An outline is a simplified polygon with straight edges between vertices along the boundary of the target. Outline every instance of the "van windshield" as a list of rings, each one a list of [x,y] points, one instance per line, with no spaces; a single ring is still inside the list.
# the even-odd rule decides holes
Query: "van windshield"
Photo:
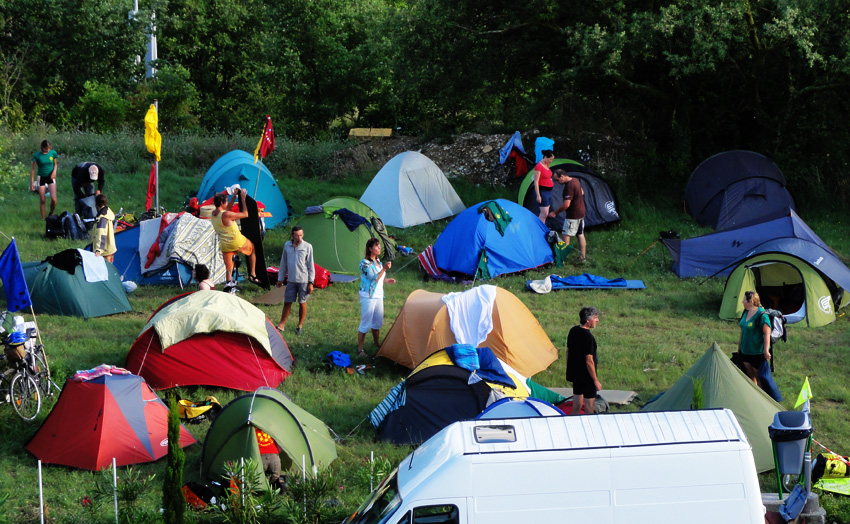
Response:
[[[393,514],[395,510],[401,503],[401,498],[398,492],[397,476],[398,472],[398,467],[393,472],[384,479],[378,487],[372,494],[367,501],[363,503],[347,522],[350,524],[383,524]]]

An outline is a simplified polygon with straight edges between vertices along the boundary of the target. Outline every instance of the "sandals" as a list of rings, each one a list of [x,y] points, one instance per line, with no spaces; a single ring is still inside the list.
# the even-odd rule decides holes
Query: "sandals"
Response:
[[[257,276],[253,275],[248,275],[247,279],[252,283],[256,285],[261,285],[260,281]]]
[[[358,349],[357,355],[362,357],[366,357],[368,356],[365,350],[361,349],[359,351]]]

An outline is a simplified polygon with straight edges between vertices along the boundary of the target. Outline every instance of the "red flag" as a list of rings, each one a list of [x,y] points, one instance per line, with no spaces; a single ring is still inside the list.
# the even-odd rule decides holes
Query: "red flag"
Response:
[[[267,117],[263,132],[254,154],[255,164],[259,158],[264,158],[275,149],[275,140],[274,133],[270,116]]]
[[[156,191],[156,173],[155,164],[152,164],[151,171],[149,177],[146,199],[145,209],[146,211],[151,209],[152,201]]]

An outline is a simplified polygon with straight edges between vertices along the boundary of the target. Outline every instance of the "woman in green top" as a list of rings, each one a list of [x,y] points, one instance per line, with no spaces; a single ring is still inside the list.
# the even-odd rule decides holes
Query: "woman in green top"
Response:
[[[51,200],[50,215],[54,214],[57,202],[56,185],[55,181],[58,167],[58,153],[50,148],[50,144],[48,140],[43,140],[41,144],[41,150],[33,154],[32,160],[31,177],[31,189],[39,192],[41,217],[45,219],[45,211],[46,191],[50,193]],[[36,171],[38,174],[37,186],[35,179]]]
[[[757,386],[758,384],[758,371],[764,361],[769,361],[771,357],[770,352],[771,326],[770,317],[760,305],[759,295],[754,291],[746,291],[742,300],[744,311],[740,321],[741,335],[739,343],[739,352],[743,360],[746,373]]]

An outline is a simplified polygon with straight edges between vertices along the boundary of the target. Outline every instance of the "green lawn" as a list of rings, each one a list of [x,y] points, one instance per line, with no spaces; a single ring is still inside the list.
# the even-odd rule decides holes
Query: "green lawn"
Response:
[[[599,345],[599,376],[605,388],[635,390],[643,402],[673,384],[715,340],[728,355],[736,347],[739,331],[735,324],[717,319],[724,280],[679,279],[669,269],[670,259],[660,242],[651,247],[661,230],[676,229],[684,238],[704,233],[679,207],[620,196],[623,222],[608,228],[588,232],[588,265],[574,265],[574,258],[562,269],[543,268],[491,281],[515,294],[528,306],[560,352],[561,358],[533,379],[546,386],[565,387],[563,354],[567,332],[576,323],[579,308],[593,304],[601,310],[601,322],[595,332]],[[411,450],[374,441],[375,433],[365,417],[405,375],[405,370],[383,361],[363,376],[325,370],[321,358],[333,349],[355,354],[359,310],[357,284],[337,284],[313,294],[303,335],[287,334],[286,340],[297,362],[293,374],[280,386],[295,402],[327,423],[338,438],[339,460],[332,466],[339,484],[340,516],[352,512],[369,491],[364,462],[372,452],[396,463]],[[804,378],[808,376],[814,393],[812,407],[816,438],[837,452],[850,453],[850,429],[846,406],[850,396],[847,378],[850,323],[844,315],[833,324],[817,329],[790,326],[789,342],[778,346],[776,380],[790,410]],[[57,383],[75,372],[103,363],[123,365],[125,355],[153,310],[180,289],[145,287],[129,296],[134,312],[90,320],[40,315],[38,322]],[[8,406],[0,406],[0,423],[5,436],[0,443],[0,494],[10,495],[3,508],[9,522],[38,522],[37,461],[23,449],[52,406],[50,400],[36,423],[23,423]],[[99,504],[93,512],[82,507],[80,499],[93,495],[99,474],[53,466],[44,468],[45,497],[50,522],[114,522],[110,501]],[[28,178],[8,197],[0,232],[16,238],[23,261],[36,260],[81,243],[44,240],[36,196],[24,191]],[[294,203],[296,213],[333,195],[360,196],[373,172],[332,179],[292,179],[284,169],[275,173],[286,197]],[[610,290],[564,291],[539,296],[525,291],[525,280],[541,278],[553,272],[562,275],[586,273],[644,280],[647,290],[622,291]],[[414,259],[401,257],[389,274],[399,282],[386,287],[384,334],[409,294],[418,288],[447,293],[461,288],[442,283],[426,282]],[[148,168],[110,171],[106,189],[112,208],[141,213]],[[839,253],[850,254],[846,215],[822,210],[819,203],[809,203],[800,212],[812,228]],[[161,203],[169,210],[179,209],[190,191],[199,187],[204,168],[172,170],[162,162]],[[137,466],[134,471],[157,476],[141,499],[142,521],[154,521],[160,503],[164,461]],[[420,250],[433,242],[448,220],[406,230],[390,230],[400,243]],[[452,181],[467,206],[495,196],[511,198],[509,192]],[[266,263],[276,266],[290,229],[271,230],[265,240]],[[224,404],[239,393],[218,389],[184,388],[179,392],[184,398],[201,399],[212,393]],[[850,522],[850,506],[837,497],[821,497],[834,521]],[[184,480],[198,480],[201,445],[187,447]],[[72,208],[69,183],[65,178],[59,184],[59,210]],[[189,430],[202,443],[208,425],[189,425]],[[271,320],[278,321],[281,307],[260,306]],[[246,284],[243,299],[262,293],[260,289]],[[193,518],[211,522],[221,518],[203,513]],[[763,488],[770,487],[770,476],[762,475]],[[85,159],[70,157],[65,167]],[[683,464],[683,474],[699,475]],[[323,242],[307,233],[306,241]]]

